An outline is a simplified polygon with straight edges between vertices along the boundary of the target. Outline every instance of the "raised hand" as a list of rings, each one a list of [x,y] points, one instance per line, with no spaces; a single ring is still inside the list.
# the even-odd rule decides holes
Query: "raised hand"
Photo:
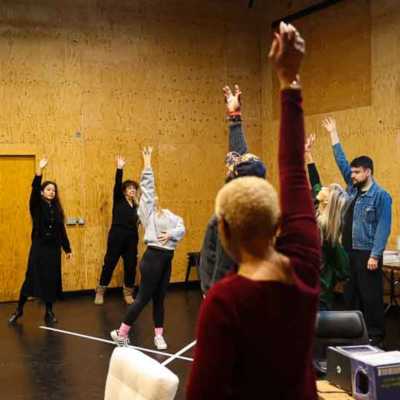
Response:
[[[48,159],[46,158],[44,158],[39,161],[36,171],[36,175],[39,176],[43,175],[42,174],[42,172],[46,167],[48,163]]]
[[[231,87],[227,86],[226,85],[223,89],[227,109],[227,113],[230,115],[235,114],[240,114],[241,102],[241,96],[242,92],[237,84],[235,84],[234,89],[234,93],[232,93]]]
[[[151,159],[153,148],[149,146],[150,147],[144,147],[142,153],[145,167],[151,167]]]
[[[305,143],[305,153],[311,153],[311,150],[316,138],[315,134],[311,134],[307,136]]]
[[[116,159],[117,165],[117,169],[123,169],[126,163],[125,159],[120,155],[118,155]]]
[[[307,164],[311,164],[314,163],[314,162],[311,151],[313,145],[315,141],[315,134],[311,134],[307,136],[305,143],[305,160]]]
[[[275,67],[282,89],[298,85],[299,76],[299,72],[302,60],[305,53],[305,42],[293,25],[281,22],[279,26],[279,31],[274,33],[274,37],[269,54],[269,57]]]
[[[331,144],[334,145],[339,143],[339,136],[337,130],[336,124],[336,120],[335,119],[331,117],[326,117],[322,122],[322,126],[327,130],[330,135],[331,139]]]
[[[41,170],[45,169],[48,163],[48,159],[46,158],[44,158],[40,160],[39,163],[39,169]]]
[[[336,125],[336,121],[335,119],[331,117],[326,117],[322,122],[322,126],[330,133],[337,131]]]

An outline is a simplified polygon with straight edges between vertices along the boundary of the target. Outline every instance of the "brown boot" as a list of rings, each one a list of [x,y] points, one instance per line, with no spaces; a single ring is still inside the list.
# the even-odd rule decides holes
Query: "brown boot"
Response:
[[[126,304],[130,305],[131,304],[134,302],[133,293],[133,288],[123,286],[123,296],[126,303]]]
[[[94,302],[96,305],[100,305],[104,304],[104,294],[106,290],[106,288],[108,287],[99,285],[96,289],[96,294]]]

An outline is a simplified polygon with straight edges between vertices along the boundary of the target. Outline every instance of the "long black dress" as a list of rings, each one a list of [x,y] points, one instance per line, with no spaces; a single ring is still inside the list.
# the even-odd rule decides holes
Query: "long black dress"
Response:
[[[30,199],[30,210],[33,228],[31,237],[32,243],[30,250],[27,270],[24,283],[22,284],[21,294],[27,297],[36,297],[40,298],[45,302],[53,303],[62,293],[61,258],[61,247],[67,253],[71,252],[70,244],[67,235],[64,223],[62,219],[61,214],[53,204],[42,199],[41,192],[41,183],[42,177],[35,175],[32,185],[32,191]]]

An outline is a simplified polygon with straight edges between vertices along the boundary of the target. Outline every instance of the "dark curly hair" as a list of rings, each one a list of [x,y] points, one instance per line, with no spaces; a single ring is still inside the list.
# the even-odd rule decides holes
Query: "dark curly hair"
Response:
[[[132,180],[125,180],[122,184],[122,190],[124,193],[126,189],[130,186],[132,186],[137,190],[139,189],[139,185],[136,181]]]

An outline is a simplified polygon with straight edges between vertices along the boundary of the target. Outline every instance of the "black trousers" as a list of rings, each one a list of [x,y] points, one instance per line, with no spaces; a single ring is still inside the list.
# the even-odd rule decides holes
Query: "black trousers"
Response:
[[[161,249],[148,247],[143,256],[140,267],[141,275],[141,282],[139,288],[138,294],[133,304],[129,306],[125,318],[124,323],[128,325],[132,325],[146,305],[152,300],[153,302],[153,314],[154,324],[156,328],[163,327],[164,321],[164,301],[170,280],[172,259],[175,252]]]
[[[117,226],[112,226],[109,233],[108,238],[107,249],[100,279],[100,286],[108,286],[111,280],[112,275],[120,257],[123,257],[124,269],[124,286],[132,288],[134,285],[136,273],[138,236],[136,231]]]
[[[367,266],[370,255],[370,251],[354,250],[348,251],[350,263],[350,279],[346,287],[345,295],[349,308],[362,311],[366,322],[368,333],[370,337],[384,337],[385,330],[384,325],[383,275],[382,266],[383,266],[382,257],[379,261],[377,270],[373,271],[368,270]]]

